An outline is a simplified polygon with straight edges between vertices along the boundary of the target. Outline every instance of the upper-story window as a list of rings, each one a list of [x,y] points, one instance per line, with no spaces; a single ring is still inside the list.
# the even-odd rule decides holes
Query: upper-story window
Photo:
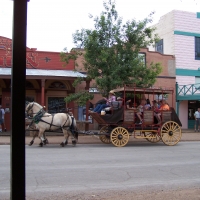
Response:
[[[163,39],[159,40],[159,41],[155,43],[155,51],[159,52],[159,53],[163,54]]]
[[[200,60],[200,37],[195,37],[195,58],[196,60]]]
[[[140,53],[139,51],[138,56],[141,62],[145,65],[146,65],[146,54],[141,52]]]

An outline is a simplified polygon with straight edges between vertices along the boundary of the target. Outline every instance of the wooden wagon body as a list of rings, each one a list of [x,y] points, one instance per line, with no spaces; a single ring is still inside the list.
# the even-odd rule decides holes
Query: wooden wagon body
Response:
[[[182,134],[181,127],[182,125],[172,105],[169,110],[165,111],[161,111],[161,123],[157,124],[155,121],[154,110],[144,110],[143,115],[143,124],[136,124],[136,111],[127,109],[126,110],[125,104],[116,110],[113,110],[111,114],[103,115],[96,113],[90,113],[91,117],[98,123],[100,128],[99,132],[99,136],[100,140],[104,143],[113,143],[113,145],[122,147],[126,145],[129,141],[129,137],[132,136],[137,139],[138,138],[143,138],[153,143],[163,141],[164,144],[172,146],[176,144],[180,141]],[[135,101],[136,97],[140,96],[144,99],[146,95],[153,97],[151,100],[157,95],[158,96],[172,98],[173,103],[173,96],[174,92],[173,88],[137,88],[133,86],[123,86],[125,87],[112,90],[116,93],[121,96],[125,99],[128,94],[133,96]]]

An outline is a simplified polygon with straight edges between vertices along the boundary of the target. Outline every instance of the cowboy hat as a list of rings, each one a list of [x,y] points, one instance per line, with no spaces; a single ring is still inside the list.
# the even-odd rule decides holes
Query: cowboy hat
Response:
[[[108,93],[111,94],[115,95],[114,91],[112,90]]]

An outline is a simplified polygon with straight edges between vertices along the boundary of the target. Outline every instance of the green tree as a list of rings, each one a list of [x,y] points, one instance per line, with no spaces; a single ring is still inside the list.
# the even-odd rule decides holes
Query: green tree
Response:
[[[83,65],[87,73],[88,78],[95,80],[96,86],[103,95],[107,95],[110,90],[124,85],[125,84],[135,84],[142,87],[148,87],[154,84],[156,80],[156,76],[161,72],[162,68],[160,63],[149,63],[147,66],[139,54],[140,49],[155,43],[158,39],[157,35],[153,33],[155,29],[147,26],[152,22],[152,12],[146,19],[139,21],[134,20],[127,21],[124,25],[115,8],[115,4],[112,0],[108,0],[108,2],[104,2],[104,6],[105,10],[101,13],[100,17],[96,17],[90,16],[90,18],[94,19],[94,30],[83,29],[73,34],[73,38],[76,48],[71,50],[71,54],[66,54],[66,52],[61,53],[62,61],[68,62],[70,58],[75,60],[80,56],[84,56]],[[66,100],[68,102],[76,98],[72,96],[67,97]],[[81,48],[84,51],[80,51]]]

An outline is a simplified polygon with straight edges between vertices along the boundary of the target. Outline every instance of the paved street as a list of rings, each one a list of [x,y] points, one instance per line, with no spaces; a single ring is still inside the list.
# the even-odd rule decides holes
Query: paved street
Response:
[[[190,188],[200,188],[200,144],[197,140],[192,142],[180,142],[175,146],[167,146],[162,143],[157,144],[153,144],[146,142],[134,143],[130,142],[127,146],[120,148],[114,147],[111,143],[110,145],[102,144],[78,144],[75,148],[70,145],[62,148],[55,144],[50,144],[42,148],[35,145],[31,146],[26,146],[26,189],[27,197],[34,199],[42,199],[45,197],[50,197],[56,194],[62,194],[75,195],[80,193],[95,192],[99,192],[102,194],[107,191],[123,191],[130,190],[134,191],[147,190],[166,190]],[[8,199],[10,194],[10,145],[0,145],[0,155],[1,159],[0,170],[0,199]]]

